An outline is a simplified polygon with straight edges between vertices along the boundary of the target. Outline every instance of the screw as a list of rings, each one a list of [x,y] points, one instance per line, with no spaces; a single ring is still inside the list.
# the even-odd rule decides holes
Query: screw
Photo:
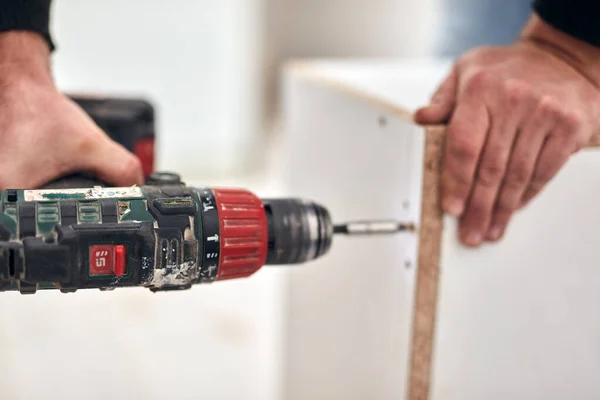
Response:
[[[385,127],[387,124],[387,120],[384,116],[380,116],[378,119],[379,126],[381,127]]]
[[[405,201],[402,203],[402,207],[405,209],[408,209],[410,205],[409,201]]]
[[[411,268],[412,264],[413,263],[409,260],[405,260],[404,264],[406,269],[407,269]]]

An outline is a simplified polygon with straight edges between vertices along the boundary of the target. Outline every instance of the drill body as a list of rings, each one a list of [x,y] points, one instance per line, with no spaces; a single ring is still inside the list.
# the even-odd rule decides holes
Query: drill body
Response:
[[[0,191],[0,291],[18,290],[25,295],[41,289],[58,289],[66,293],[88,288],[108,290],[120,287],[146,287],[153,291],[189,289],[193,284],[251,276],[265,264],[292,264],[308,261],[324,254],[330,247],[333,228],[327,211],[314,203],[291,199],[263,200],[243,189],[191,188],[177,180],[152,182],[140,187],[111,188],[103,187]]]

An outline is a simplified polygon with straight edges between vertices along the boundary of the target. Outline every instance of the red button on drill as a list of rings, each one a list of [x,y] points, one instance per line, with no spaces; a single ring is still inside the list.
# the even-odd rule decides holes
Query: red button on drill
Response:
[[[125,274],[126,262],[126,249],[124,245],[114,245],[114,267],[113,271],[115,276],[120,277]]]
[[[127,258],[125,245],[91,245],[89,249],[90,250],[89,265],[89,272],[90,276],[106,275],[123,276],[126,272],[126,264]]]

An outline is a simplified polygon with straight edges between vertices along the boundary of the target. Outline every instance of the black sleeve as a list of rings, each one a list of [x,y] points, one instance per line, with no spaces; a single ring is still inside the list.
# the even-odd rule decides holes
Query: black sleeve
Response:
[[[600,0],[533,0],[533,8],[540,18],[553,27],[590,44],[600,47]]]
[[[51,0],[0,0],[0,32],[15,30],[23,30],[36,32],[42,35],[46,40],[52,51],[55,48],[49,31],[49,24]]]

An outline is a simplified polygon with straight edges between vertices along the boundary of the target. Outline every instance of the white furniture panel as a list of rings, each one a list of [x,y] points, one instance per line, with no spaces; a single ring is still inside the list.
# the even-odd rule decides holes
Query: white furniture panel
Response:
[[[548,188],[525,210],[517,214],[504,241],[473,250],[462,247],[456,239],[456,220],[446,217],[442,234],[439,293],[431,379],[428,394],[413,395],[409,400],[477,400],[596,399],[600,397],[600,317],[596,310],[600,300],[600,252],[597,245],[600,216],[597,205],[600,194],[600,153],[591,147],[574,156]],[[320,61],[293,65],[287,70],[286,115],[289,155],[289,192],[311,196],[329,205],[337,219],[372,217],[412,218],[419,222],[416,206],[430,193],[421,193],[419,175],[423,170],[423,129],[410,124],[410,112],[427,100],[448,68],[447,62],[389,61]],[[404,236],[382,239],[337,239],[331,256],[308,268],[299,269],[290,276],[287,327],[286,393],[289,399],[408,399],[411,324],[415,277],[414,267],[406,268],[405,260],[416,260],[415,237]],[[387,123],[381,127],[376,121],[385,114]],[[408,199],[410,205],[406,210],[401,204]]]

